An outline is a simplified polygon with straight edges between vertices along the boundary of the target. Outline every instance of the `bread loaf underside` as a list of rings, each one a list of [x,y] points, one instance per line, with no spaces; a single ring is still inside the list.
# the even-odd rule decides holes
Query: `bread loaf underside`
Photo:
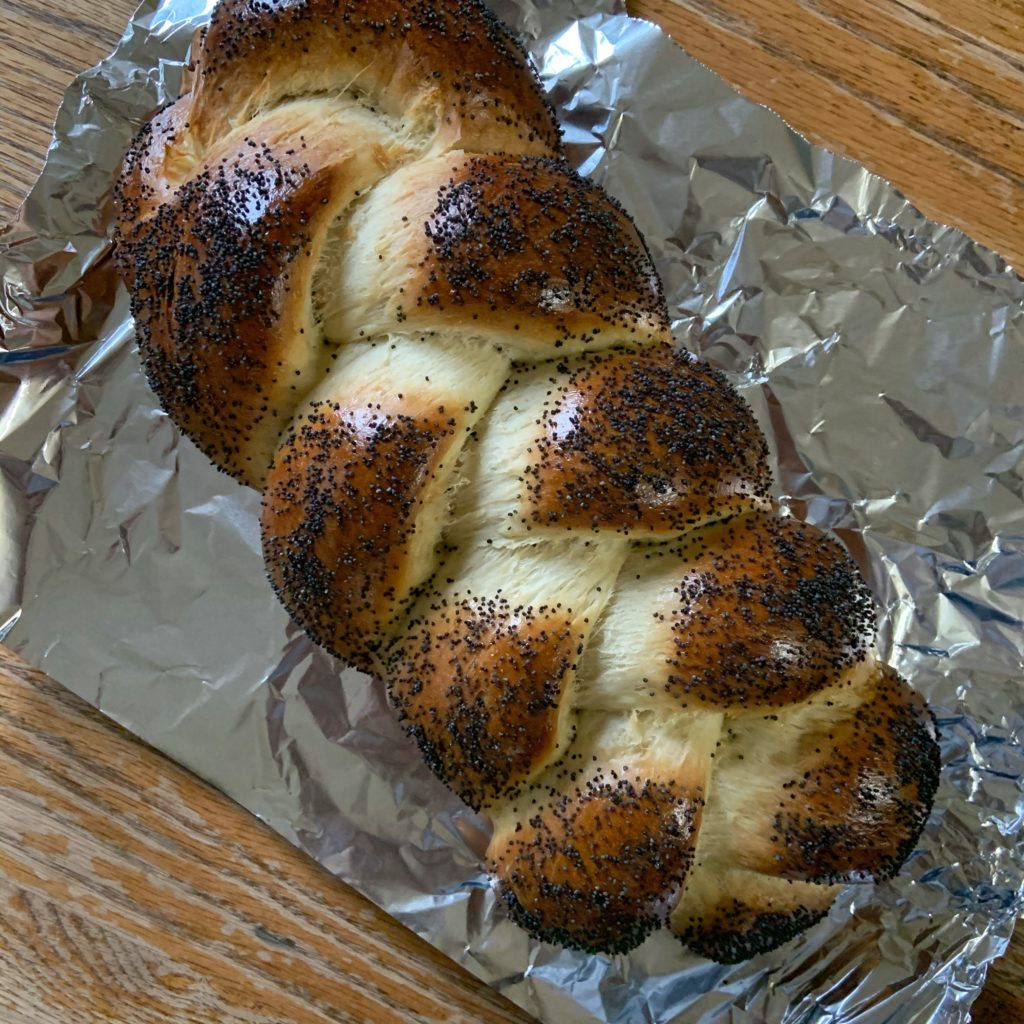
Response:
[[[643,241],[622,209],[562,160],[558,127],[520,48],[477,2],[224,0],[204,36],[191,90],[144,125],[127,156],[117,193],[119,266],[129,289],[147,376],[171,417],[221,469],[263,493],[263,547],[271,581],[293,618],[334,655],[385,679],[394,708],[437,776],[494,823],[486,864],[512,917],[539,938],[590,951],[624,952],[665,923],[695,951],[734,962],[778,945],[823,916],[843,884],[890,877],[917,843],[939,776],[933,721],[921,697],[872,654],[874,607],[855,566],[837,542],[774,507],[765,441],[749,410],[720,373],[673,346],[661,287]]]

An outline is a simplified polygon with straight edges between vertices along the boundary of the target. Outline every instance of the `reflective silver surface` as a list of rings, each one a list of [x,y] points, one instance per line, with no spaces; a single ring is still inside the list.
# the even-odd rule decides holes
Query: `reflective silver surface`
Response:
[[[866,1024],[965,1020],[987,963],[1002,951],[1021,903],[1024,629],[1024,285],[997,257],[954,230],[929,222],[885,182],[799,138],[771,113],[743,99],[651,26],[625,18],[611,0],[502,0],[497,11],[534,37],[533,52],[566,128],[571,159],[622,200],[644,230],[663,275],[680,340],[731,372],[755,408],[778,456],[778,491],[798,515],[834,530],[855,554],[879,599],[881,653],[928,696],[939,719],[944,765],[939,798],[919,849],[892,884],[848,888],[826,920],[778,952],[725,968],[690,955],[663,933],[627,957],[589,957],[534,942],[503,918],[478,867],[483,825],[428,773],[387,710],[380,687],[317,650],[289,624],[263,577],[256,520],[258,497],[215,472],[171,424],[143,383],[123,292],[114,290],[107,253],[110,184],[126,144],[148,111],[178,91],[183,54],[213,4],[189,0],[146,0],[114,56],[72,85],[58,118],[55,145],[19,224],[0,241],[0,413],[1,619],[10,646],[133,731],[204,776],[419,933],[545,1021],[686,1021]]]

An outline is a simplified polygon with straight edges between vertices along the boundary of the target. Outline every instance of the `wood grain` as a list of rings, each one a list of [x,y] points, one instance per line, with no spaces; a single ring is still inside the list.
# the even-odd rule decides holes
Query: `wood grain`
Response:
[[[811,140],[857,160],[894,183],[931,218],[957,226],[1006,257],[1016,268],[1024,266],[1024,5],[1018,0],[631,0],[632,12],[660,23],[685,48],[749,97],[770,107]]]
[[[0,0],[0,181],[0,226],[11,218],[38,174],[51,137],[51,128],[61,96],[74,75],[96,63],[112,49],[135,8],[135,0],[92,0],[72,7],[55,0]]]
[[[60,686],[3,651],[0,686],[0,1018],[5,1024],[119,1021],[125,1024],[180,1022],[272,1024],[321,1024],[328,1021],[435,1022],[488,1020],[522,1024],[530,1018],[309,860],[228,799],[110,723]]]
[[[522,1014],[198,780],[120,731],[0,647],[0,1020],[5,1024],[90,1024],[94,1021],[269,1022],[478,1020],[525,1021]],[[1006,0],[632,0],[631,11],[659,22],[686,48],[750,97],[774,108],[810,138],[858,160],[895,182],[929,215],[962,228],[1024,268],[1024,2]],[[40,168],[60,94],[73,75],[108,53],[135,6],[134,0],[88,0],[72,7],[54,0],[0,0],[0,223],[12,216]],[[993,970],[974,1017],[997,1024],[1024,1020],[1024,939]]]

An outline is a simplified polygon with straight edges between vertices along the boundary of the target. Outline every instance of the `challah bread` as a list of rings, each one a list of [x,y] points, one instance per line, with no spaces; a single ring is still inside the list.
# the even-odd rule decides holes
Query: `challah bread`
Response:
[[[263,492],[262,541],[270,580],[293,618],[333,654],[384,679],[396,712],[437,776],[494,823],[486,864],[511,915],[536,936],[584,950],[625,951],[665,924],[696,950],[726,962],[772,948],[823,916],[843,883],[891,876],[918,840],[939,775],[933,722],[921,698],[870,653],[874,607],[852,561],[834,540],[775,509],[765,441],[748,408],[720,373],[674,348],[661,286],[642,240],[621,208],[559,159],[559,131],[518,46],[476,1],[403,4],[393,0],[223,0],[204,38],[190,91],[146,124],[128,154],[117,193],[119,266],[130,291],[146,373],[170,416],[222,470]]]

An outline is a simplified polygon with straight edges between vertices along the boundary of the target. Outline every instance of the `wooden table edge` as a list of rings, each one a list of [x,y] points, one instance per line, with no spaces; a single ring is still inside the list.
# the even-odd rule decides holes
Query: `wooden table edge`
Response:
[[[19,664],[18,658],[0,646],[0,667],[6,664],[16,668],[3,677],[6,704],[12,680],[19,680],[16,686],[30,685],[36,689],[41,702],[52,702],[71,718],[81,715],[93,737],[107,729],[116,738],[110,742],[121,752],[124,743],[139,747],[171,774],[182,770],[160,754],[145,747],[84,705],[75,706],[77,699],[44,676]],[[1007,956],[994,965],[987,985],[975,1008],[977,1019],[1024,1020],[1024,943],[1018,931]],[[630,6],[635,13],[660,23],[692,50],[694,41],[688,36],[696,6],[687,0],[638,0]],[[971,221],[970,208],[958,207],[955,211],[937,201],[926,186],[927,195],[916,200],[921,208],[940,221],[957,224],[970,233],[974,229],[978,237],[1024,266],[1019,250],[1002,239],[1009,236],[991,233],[987,220],[981,227]],[[323,880],[329,878],[315,863],[299,854],[236,805],[210,789],[210,794],[224,805],[226,816],[236,821],[245,818],[260,837],[257,842],[283,845],[293,856],[301,858],[294,870]],[[844,147],[836,137],[820,130],[813,120],[809,122],[785,109],[785,104],[772,101],[780,96],[778,83],[768,83],[765,89],[759,89],[753,99],[776,107],[793,125],[814,141],[842,151]],[[868,162],[873,169],[894,181],[913,198],[920,182],[911,174],[905,175],[870,151],[849,154]],[[720,53],[712,60],[698,49],[697,56],[721,73],[742,92],[749,92],[744,76],[747,68],[722,66]],[[489,1009],[480,1011],[514,1015],[510,1019],[519,1019],[518,1012],[500,1000],[494,1009],[488,999],[492,991],[466,974],[463,980],[470,992],[475,991]],[[423,946],[419,954],[437,962],[436,968],[440,970],[455,965],[401,928],[404,934]],[[400,927],[375,907],[371,909],[380,917],[380,928]],[[206,785],[185,772],[185,776],[200,793]],[[328,883],[350,893],[357,900],[363,899],[336,880]],[[743,0],[734,7],[755,7],[758,0]],[[716,10],[721,12],[722,5],[708,4],[710,22]],[[3,1007],[4,990],[0,984],[0,1012]],[[726,28],[735,33],[734,23]],[[61,742],[71,742],[66,736]]]

